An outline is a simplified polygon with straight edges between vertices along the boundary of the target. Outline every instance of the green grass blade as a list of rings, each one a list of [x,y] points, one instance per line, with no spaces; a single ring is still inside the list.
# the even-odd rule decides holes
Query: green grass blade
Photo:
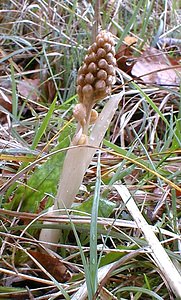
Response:
[[[15,118],[17,118],[18,106],[18,99],[16,91],[16,87],[15,76],[13,64],[12,59],[10,62],[11,69],[11,73],[12,89],[12,113]]]
[[[50,107],[43,121],[35,135],[35,137],[32,144],[32,149],[35,149],[37,146],[42,136],[45,132],[47,128],[48,124],[53,113],[55,108],[56,101],[56,99],[57,101],[56,96]]]
[[[16,55],[20,54],[24,52],[29,51],[33,49],[33,47],[24,47],[26,48],[19,49],[15,51],[10,53],[11,54],[8,54],[0,59],[0,64],[4,62],[5,61],[6,61]]]
[[[130,30],[133,26],[134,24],[137,20],[137,17],[136,19],[139,10],[141,6],[143,1],[141,1],[143,0],[139,1],[135,9],[134,10],[133,14],[129,21],[124,29],[124,30],[121,36],[119,41],[116,46],[117,50],[124,39],[128,34]],[[120,28],[118,24],[113,21],[113,24],[118,28],[116,29],[120,30]]]
[[[86,260],[86,258],[84,254],[80,240],[78,235],[74,224],[71,220],[71,216],[70,219],[69,217],[71,225],[76,241],[76,242],[79,248],[80,254],[82,261],[83,266],[84,268],[86,284],[87,284],[88,299],[91,300],[92,300],[93,295],[92,291],[91,282],[90,272],[88,264]]]
[[[140,293],[148,295],[150,296],[155,298],[153,299],[162,300],[164,299],[161,297],[156,293],[147,289],[140,287],[128,286],[130,287],[124,287],[119,289],[118,291],[120,292],[127,291],[132,292],[130,291],[135,292],[142,292]]]
[[[140,93],[146,100],[150,105],[153,109],[160,117],[165,123],[168,127],[169,128],[171,129],[173,134],[177,141],[180,147],[181,147],[181,139],[180,141],[179,136],[177,136],[176,132],[174,132],[170,126],[169,122],[168,121],[164,116],[156,105],[146,93],[135,83],[133,82],[130,84],[133,85]]]
[[[97,253],[97,221],[99,204],[100,196],[101,179],[100,160],[100,153],[99,151],[97,166],[97,171],[96,178],[97,176],[95,187],[94,198],[93,202],[91,218],[90,237],[90,272],[92,287],[93,294],[96,292],[98,283],[97,272],[98,272]]]
[[[44,43],[43,46],[43,51],[44,57],[46,61],[49,71],[51,75],[51,79],[53,80],[57,93],[58,97],[62,103],[62,98],[60,93],[59,91],[59,87],[58,89],[57,83],[55,79],[55,77],[53,73],[52,69],[50,65],[49,59],[48,59]]]

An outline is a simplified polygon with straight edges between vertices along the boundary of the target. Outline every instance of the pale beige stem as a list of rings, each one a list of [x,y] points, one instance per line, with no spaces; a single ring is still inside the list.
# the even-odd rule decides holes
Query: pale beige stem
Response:
[[[118,94],[111,97],[104,107],[97,120],[90,134],[89,141],[89,145],[94,146],[94,148],[90,148],[85,146],[81,147],[77,147],[68,150],[65,158],[62,173],[59,182],[58,190],[53,208],[53,210],[58,209],[66,208],[70,208],[73,202],[81,184],[85,173],[96,151],[96,147],[100,147],[99,146],[105,134],[116,111],[124,93],[122,92]],[[40,236],[40,240],[52,243],[58,243],[61,231],[52,229],[42,229]]]

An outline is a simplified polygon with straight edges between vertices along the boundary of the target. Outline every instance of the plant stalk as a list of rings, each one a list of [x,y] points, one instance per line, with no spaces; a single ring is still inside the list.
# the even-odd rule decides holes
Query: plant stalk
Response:
[[[122,98],[125,92],[120,92],[119,94],[111,96],[108,102],[107,102],[95,123],[89,137],[89,145],[77,146],[68,150],[65,158],[62,173],[60,177],[58,189],[54,205],[50,210],[53,211],[59,209],[67,209],[71,207],[81,184],[85,173],[87,169],[90,164],[93,157],[96,152],[96,148],[98,148],[103,139],[106,132]],[[61,234],[61,230],[56,229],[42,229],[39,237],[40,241],[52,243],[58,243]],[[48,244],[47,248],[55,249],[55,247],[51,247]]]

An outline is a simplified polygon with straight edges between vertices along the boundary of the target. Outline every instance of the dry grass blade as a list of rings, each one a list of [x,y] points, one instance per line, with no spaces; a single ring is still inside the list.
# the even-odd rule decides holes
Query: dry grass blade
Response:
[[[0,235],[3,236],[16,238],[22,240],[28,241],[32,241],[31,239],[27,238],[24,237],[24,235],[27,230],[31,225],[37,221],[42,221],[51,222],[55,224],[67,224],[70,220],[68,215],[61,214],[61,216],[56,215],[57,211],[52,212],[54,213],[49,213],[47,212],[41,215],[37,214],[26,213],[20,212],[16,212],[3,209],[0,209],[0,212],[1,216],[7,215],[8,216],[19,218],[21,220],[31,220],[31,222],[25,228],[19,236],[11,234],[0,232]],[[113,222],[116,228],[128,228],[132,229],[133,228],[137,230],[138,226],[135,221],[124,220],[118,219],[120,220],[116,220],[112,218],[98,218],[97,223],[104,226],[112,226]],[[156,226],[149,225],[151,229],[154,233],[159,233],[159,232],[164,235],[169,239],[176,239],[174,240],[181,239],[181,237],[180,236],[168,230],[161,228],[158,229]],[[76,216],[71,216],[71,221],[75,224],[80,224],[84,225],[86,224],[90,224],[91,220],[90,217],[77,216],[75,215]],[[34,240],[34,242],[39,243],[38,241]],[[72,208],[70,212],[73,212]],[[62,210],[63,214],[64,210]]]
[[[148,244],[152,251],[152,255],[156,263],[160,269],[163,275],[167,281],[173,291],[177,297],[181,298],[181,277],[179,273],[173,264],[166,252],[157,238],[144,218],[136,205],[134,200],[126,186],[122,185],[114,185],[114,186],[122,198],[122,199],[130,213],[134,219],[138,226],[142,231],[148,243]]]
[[[18,276],[23,279],[28,280],[29,280],[41,283],[46,285],[55,286],[54,282],[53,281],[44,279],[31,276],[21,273],[9,270],[4,268],[0,268],[0,272],[3,274],[6,274],[10,276]]]

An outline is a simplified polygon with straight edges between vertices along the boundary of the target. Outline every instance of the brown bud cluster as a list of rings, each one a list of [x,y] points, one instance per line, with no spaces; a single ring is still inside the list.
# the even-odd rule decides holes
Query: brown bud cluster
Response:
[[[105,31],[101,31],[97,36],[95,42],[88,48],[88,53],[85,57],[83,65],[80,68],[78,72],[77,85],[77,92],[79,97],[79,101],[85,104],[90,101],[93,103],[105,97],[110,93],[112,85],[115,83],[115,69],[116,63],[115,54],[114,41],[113,37],[111,33]]]

